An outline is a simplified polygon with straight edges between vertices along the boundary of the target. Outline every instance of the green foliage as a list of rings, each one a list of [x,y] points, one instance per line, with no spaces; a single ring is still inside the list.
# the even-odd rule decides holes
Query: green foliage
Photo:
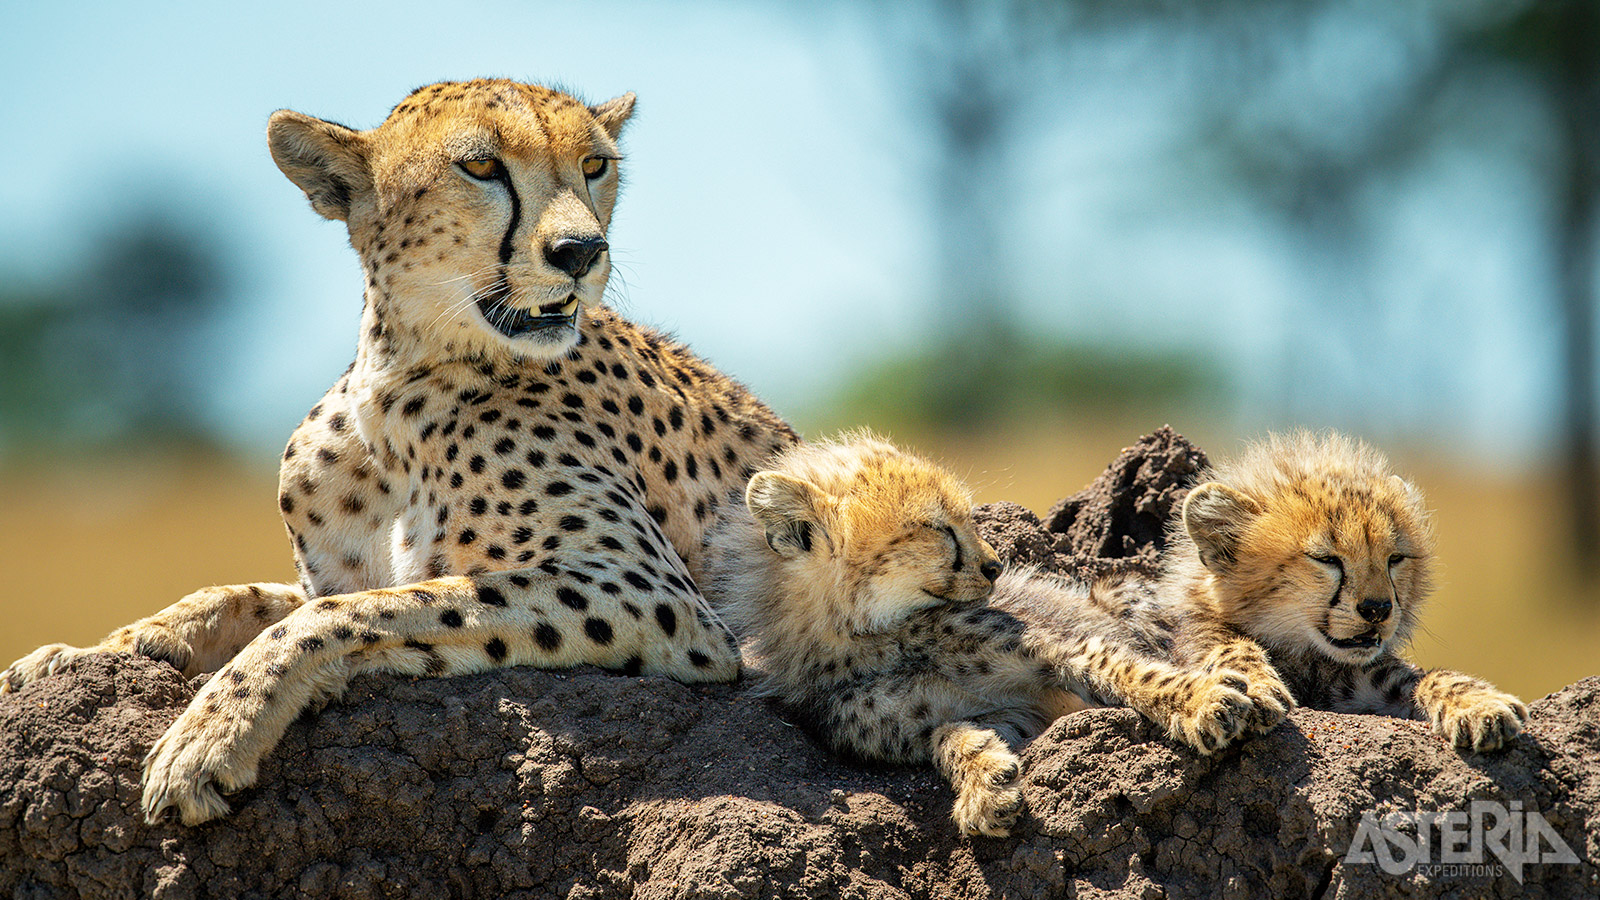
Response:
[[[173,215],[171,210],[151,207],[118,220],[87,246],[70,270],[58,271],[40,286],[0,277],[0,404],[0,447],[10,451],[85,449],[95,445],[200,442],[207,430],[199,412],[205,384],[194,378],[189,365],[204,325],[223,302],[228,262],[213,237],[197,224]]]
[[[1157,413],[1179,407],[1190,413],[1215,410],[1226,395],[1225,380],[1217,363],[1196,352],[1154,350],[1147,346],[1051,342],[998,331],[964,340],[951,340],[880,360],[852,378],[827,410],[812,415],[821,425],[835,428],[870,423],[877,428],[943,430],[1066,413],[1102,416]]]

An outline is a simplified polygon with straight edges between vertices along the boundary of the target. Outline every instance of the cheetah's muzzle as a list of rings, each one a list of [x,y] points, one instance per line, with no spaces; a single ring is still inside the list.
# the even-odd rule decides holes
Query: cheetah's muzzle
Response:
[[[579,301],[576,295],[570,295],[559,304],[546,304],[535,314],[523,309],[514,308],[503,302],[505,292],[492,289],[480,296],[477,301],[477,307],[484,318],[493,328],[506,337],[514,339],[528,336],[551,337],[567,333],[562,330],[576,328]]]

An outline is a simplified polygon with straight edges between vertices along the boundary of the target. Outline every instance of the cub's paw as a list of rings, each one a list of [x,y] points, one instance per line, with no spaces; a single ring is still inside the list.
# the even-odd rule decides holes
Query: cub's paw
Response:
[[[205,696],[203,691],[196,700],[168,729],[152,748],[145,760],[142,781],[142,806],[147,823],[158,824],[167,809],[174,809],[184,825],[193,826],[225,815],[231,810],[220,794],[250,786],[256,779],[256,765],[237,751],[238,741],[236,732],[220,717],[210,717],[199,703]]]
[[[1192,680],[1174,686],[1174,690],[1188,690],[1188,696],[1181,698],[1178,707],[1169,724],[1169,731],[1174,738],[1190,746],[1202,754],[1214,753],[1230,745],[1250,727],[1256,716],[1255,706],[1248,694],[1249,682],[1243,675],[1228,669],[1194,676]]]
[[[1253,708],[1249,730],[1255,734],[1263,734],[1275,728],[1297,705],[1292,693],[1260,647],[1249,641],[1235,641],[1220,646],[1211,652],[1201,666],[1204,671],[1215,673],[1230,672],[1244,679],[1247,685],[1243,690],[1250,700]]]
[[[1000,745],[989,748],[967,760],[960,774],[952,816],[961,833],[969,836],[1006,837],[1021,812],[1023,799],[1018,780],[1021,771],[1020,760],[1008,749]]]
[[[1429,714],[1434,730],[1457,746],[1479,752],[1493,751],[1505,746],[1520,733],[1528,719],[1527,707],[1518,697],[1496,690],[1489,689],[1462,694],[1444,701]]]
[[[0,674],[0,693],[9,693],[21,690],[26,685],[57,672],[74,661],[95,651],[57,643],[41,647],[14,662]]]
[[[1265,734],[1278,726],[1297,705],[1292,693],[1276,672],[1269,669],[1246,675],[1248,685],[1245,692],[1252,705],[1252,713],[1249,728],[1253,734]]]

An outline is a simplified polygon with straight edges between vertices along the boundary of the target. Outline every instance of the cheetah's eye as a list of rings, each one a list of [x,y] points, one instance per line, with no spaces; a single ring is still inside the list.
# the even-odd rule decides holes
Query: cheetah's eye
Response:
[[[1392,567],[1397,565],[1408,557],[1403,554],[1395,553],[1390,556],[1388,560],[1388,565]]]
[[[461,160],[458,164],[469,176],[479,180],[493,180],[499,178],[503,173],[503,168],[498,160],[491,158]]]
[[[605,174],[608,169],[609,160],[604,157],[587,157],[582,162],[582,170],[585,178],[591,180],[599,178]]]
[[[1342,574],[1343,570],[1343,565],[1342,561],[1339,557],[1331,555],[1307,554],[1313,561],[1325,566],[1336,570]]]
[[[944,535],[948,537],[952,547],[954,556],[951,566],[952,571],[961,571],[964,565],[964,560],[960,542],[952,527],[948,525],[944,525],[941,529]]]

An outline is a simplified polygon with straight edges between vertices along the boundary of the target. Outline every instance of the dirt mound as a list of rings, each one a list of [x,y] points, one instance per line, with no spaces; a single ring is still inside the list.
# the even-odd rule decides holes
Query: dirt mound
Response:
[[[734,686],[690,687],[659,679],[519,669],[449,680],[359,678],[343,700],[295,724],[261,769],[259,787],[232,796],[233,816],[198,828],[145,825],[137,815],[141,757],[196,689],[164,663],[104,656],[0,699],[0,894],[18,897],[562,897],[1140,897],[1594,896],[1599,892],[1600,678],[1588,679],[1533,704],[1529,732],[1503,755],[1463,757],[1415,722],[1308,712],[1221,758],[1201,759],[1157,737],[1154,729],[1128,710],[1095,710],[1061,719],[1024,752],[1028,813],[1008,840],[960,839],[947,817],[952,795],[931,770],[868,769],[838,764],[770,707]],[[1081,573],[1151,563],[1164,518],[1204,455],[1165,429],[1129,449],[1090,487],[1040,518],[1009,503],[984,508],[986,536],[1008,557]],[[1466,873],[1427,867],[1441,860],[1437,827],[1423,865],[1399,875],[1344,859],[1367,811],[1471,810],[1473,801],[1530,825],[1536,811],[1579,859]],[[1408,840],[1379,837],[1376,860],[1404,854]]]

